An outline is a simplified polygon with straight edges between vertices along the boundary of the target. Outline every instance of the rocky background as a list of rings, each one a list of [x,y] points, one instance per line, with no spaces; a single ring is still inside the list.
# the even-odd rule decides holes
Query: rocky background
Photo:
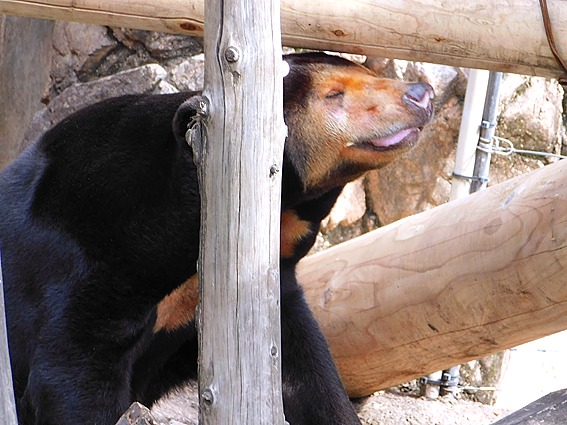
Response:
[[[108,97],[131,93],[163,93],[201,89],[203,78],[202,40],[184,36],[167,35],[143,31],[79,24],[0,16],[0,167],[9,163],[44,131],[67,115],[89,104]],[[460,68],[356,56],[351,58],[365,64],[383,76],[430,83],[436,90],[434,121],[422,132],[420,145],[402,159],[381,170],[370,173],[346,187],[337,206],[325,222],[316,249],[322,249],[365,232],[448,201],[457,140],[467,80],[467,72]],[[503,78],[497,135],[511,140],[517,148],[567,154],[566,99],[563,91],[556,81],[507,74]],[[490,185],[543,166],[554,159],[516,154],[503,157],[493,156]],[[462,367],[464,384],[477,386],[496,385],[503,355],[497,355]],[[477,398],[487,403],[495,401],[491,394],[477,393]]]

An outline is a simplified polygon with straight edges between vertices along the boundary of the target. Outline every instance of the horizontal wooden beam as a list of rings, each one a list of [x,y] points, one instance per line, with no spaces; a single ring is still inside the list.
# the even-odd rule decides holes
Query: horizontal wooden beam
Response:
[[[397,222],[307,258],[300,263],[298,277],[305,289],[307,298],[327,338],[347,390],[351,396],[362,396],[423,375],[474,359],[567,329],[567,161],[562,161],[512,180]]]
[[[559,65],[553,56],[547,43],[538,0],[509,0],[505,6],[492,5],[483,0],[444,2],[437,0],[411,0],[400,2],[385,0],[323,0],[317,1],[281,0],[281,20],[283,43],[288,46],[337,51],[500,71],[555,78],[562,75]],[[202,36],[204,17],[203,0],[0,0],[0,13],[62,20],[66,20]],[[567,40],[567,0],[552,0],[548,2],[555,37],[557,41]],[[558,49],[567,58],[567,46],[559,41]]]

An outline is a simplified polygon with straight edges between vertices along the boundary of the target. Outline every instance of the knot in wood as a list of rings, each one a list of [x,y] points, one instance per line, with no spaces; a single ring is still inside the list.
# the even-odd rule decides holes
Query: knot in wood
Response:
[[[211,389],[208,388],[203,391],[202,396],[203,401],[208,404],[212,404],[214,401],[214,395]]]
[[[227,61],[232,63],[238,61],[240,58],[240,52],[238,48],[234,46],[229,46],[225,51],[225,58]]]
[[[273,345],[271,348],[270,353],[272,357],[276,357],[278,354],[278,350],[277,346]]]
[[[279,174],[279,166],[278,168],[277,164],[273,164],[270,168],[270,177],[274,177],[278,172]]]
[[[196,111],[199,116],[199,117],[204,118],[208,117],[209,113],[209,102],[207,98],[201,95],[198,99],[198,105]]]

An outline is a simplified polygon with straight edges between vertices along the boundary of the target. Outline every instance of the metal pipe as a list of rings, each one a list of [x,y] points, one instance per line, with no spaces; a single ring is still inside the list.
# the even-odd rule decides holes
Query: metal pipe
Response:
[[[503,73],[491,71],[489,77],[487,91],[479,137],[478,146],[484,148],[483,150],[477,149],[473,174],[475,177],[471,183],[470,193],[486,188],[488,181],[491,155],[490,149],[495,132],[496,123],[498,112],[499,91]]]
[[[467,195],[470,193],[470,182],[474,169],[476,148],[478,143],[479,135],[479,124],[482,119],[483,107],[485,100],[488,83],[489,71],[481,70],[471,69],[469,73],[462,118],[460,128],[452,182],[450,200],[458,199]]]

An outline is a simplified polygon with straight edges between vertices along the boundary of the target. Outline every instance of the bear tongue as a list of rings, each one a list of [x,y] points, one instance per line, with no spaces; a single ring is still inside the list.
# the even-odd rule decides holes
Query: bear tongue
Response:
[[[371,144],[377,147],[388,147],[396,144],[400,142],[411,133],[417,129],[413,128],[409,128],[384,138],[376,139],[371,139]]]

